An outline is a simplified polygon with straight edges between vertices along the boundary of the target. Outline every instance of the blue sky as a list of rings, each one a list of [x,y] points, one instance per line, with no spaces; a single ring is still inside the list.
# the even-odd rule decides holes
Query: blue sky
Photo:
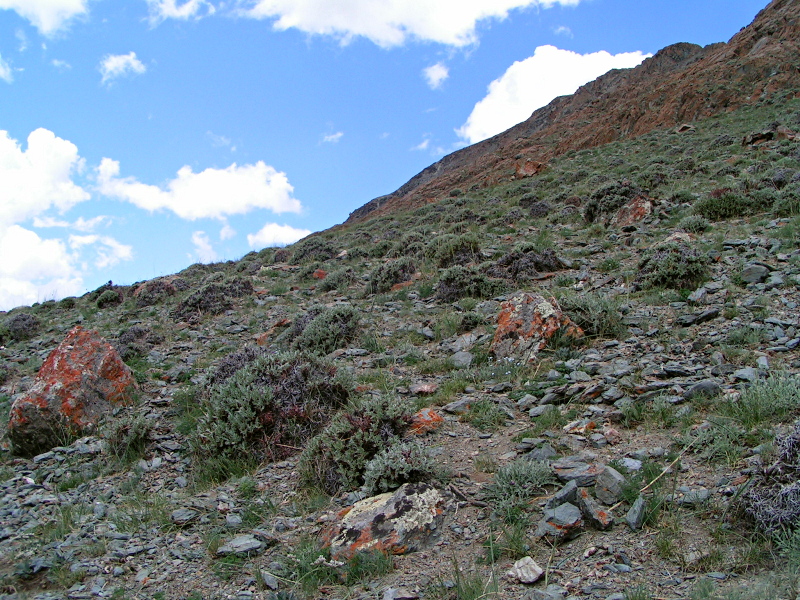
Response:
[[[374,197],[391,192],[428,165],[456,149],[503,131],[558,95],[569,93],[611,68],[631,67],[668,44],[685,41],[703,45],[728,39],[753,19],[766,0],[132,0],[0,0],[0,309],[82,293],[110,280],[123,285],[175,272],[193,263],[239,258],[250,250],[287,243],[345,220],[350,212]]]

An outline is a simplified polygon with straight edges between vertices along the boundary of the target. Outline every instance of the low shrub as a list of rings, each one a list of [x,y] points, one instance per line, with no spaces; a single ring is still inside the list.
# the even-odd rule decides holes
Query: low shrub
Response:
[[[688,233],[698,234],[707,231],[711,228],[710,222],[704,217],[698,214],[699,215],[689,215],[681,220],[678,225],[679,229]]]
[[[778,199],[775,203],[775,213],[782,217],[800,215],[800,183],[793,183],[782,190]]]
[[[529,501],[533,498],[543,494],[547,486],[555,482],[552,470],[547,461],[533,461],[522,458],[518,458],[513,462],[498,469],[495,475],[493,483],[486,487],[485,497],[493,507],[495,513],[506,523],[513,523],[525,519],[529,508]]]
[[[359,332],[359,312],[351,306],[343,305],[332,308],[325,308],[313,316],[296,336],[291,343],[292,348],[323,355],[328,354],[337,349],[345,347],[357,337]]]
[[[298,469],[304,483],[332,495],[359,488],[364,482],[367,463],[383,451],[398,443],[411,421],[412,409],[393,396],[370,397],[366,399],[360,399],[334,417],[328,426],[308,443],[300,458]]]
[[[595,292],[590,292],[582,295],[569,293],[561,295],[558,300],[563,311],[583,330],[586,335],[593,337],[617,339],[625,335],[626,329],[619,309],[620,305],[617,299]]]
[[[281,459],[298,451],[329,422],[332,415],[348,401],[352,388],[351,378],[328,361],[311,354],[296,352],[282,352],[260,357],[238,370],[221,383],[211,386],[202,401],[202,415],[198,418],[191,442],[194,452],[199,456],[214,456],[235,458],[245,455],[255,456],[261,459]]]
[[[351,285],[356,282],[357,278],[355,273],[352,268],[346,267],[331,272],[318,284],[317,288],[321,291],[326,291],[337,290],[341,292],[345,290]]]
[[[713,191],[694,203],[694,212],[713,221],[724,220],[752,215],[769,209],[773,202],[726,188]]]
[[[37,334],[40,328],[41,324],[40,320],[32,314],[21,312],[7,319],[4,324],[4,332],[0,332],[0,338],[7,337],[15,341],[21,341],[29,339]]]
[[[427,253],[437,267],[444,268],[454,265],[465,265],[476,262],[480,260],[480,242],[477,236],[473,234],[460,235],[450,234],[446,234],[436,238],[429,244]]]
[[[677,289],[693,288],[706,279],[708,272],[708,259],[689,245],[681,242],[666,242],[658,245],[646,251],[638,266],[639,272],[637,283],[643,288],[663,287]]]
[[[426,448],[416,441],[395,443],[380,451],[365,465],[364,474],[364,492],[369,496],[393,490],[406,483],[425,482],[440,478],[442,474],[441,468]]]
[[[131,464],[143,456],[152,431],[152,425],[143,415],[129,414],[123,417],[112,420],[106,424],[101,432],[101,436],[105,439],[107,452],[118,461],[124,464]]]
[[[107,289],[96,299],[96,304],[99,309],[103,309],[112,306],[116,306],[122,302],[122,296],[117,290]]]
[[[455,266],[446,270],[442,274],[436,287],[436,297],[442,301],[451,302],[465,297],[482,298],[488,298],[503,293],[506,289],[506,284],[499,280],[490,278],[478,270],[472,267]]]
[[[367,289],[367,293],[382,293],[390,290],[394,285],[411,280],[417,269],[415,262],[409,257],[405,257],[396,260],[392,260],[382,264],[371,272]]]
[[[528,244],[507,254],[494,263],[488,270],[488,275],[510,279],[518,283],[526,283],[538,278],[541,272],[552,272],[564,269],[564,263],[552,249],[545,249],[539,252]]]
[[[336,251],[330,243],[320,237],[311,237],[296,243],[293,247],[293,252],[291,258],[292,264],[301,264],[311,262],[323,262],[332,258],[336,255]],[[276,263],[278,257],[276,252]]]
[[[796,422],[792,432],[775,440],[777,459],[773,465],[757,473],[755,481],[741,496],[740,503],[746,515],[750,517],[760,530],[774,534],[780,532],[795,530],[800,522],[800,422]]]
[[[644,194],[641,189],[628,181],[615,181],[601,186],[590,195],[589,199],[584,208],[584,218],[587,223],[593,223],[600,217],[615,212],[621,207],[634,198]]]
[[[191,320],[200,318],[204,314],[217,315],[233,307],[232,299],[252,294],[254,290],[251,282],[247,279],[236,278],[224,279],[220,281],[213,281],[203,286],[180,302],[176,308],[170,313],[173,319],[182,320]]]

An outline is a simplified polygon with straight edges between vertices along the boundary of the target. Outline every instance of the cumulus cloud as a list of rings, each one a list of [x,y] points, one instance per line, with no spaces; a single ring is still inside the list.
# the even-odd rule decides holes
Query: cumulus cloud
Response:
[[[0,0],[0,9],[7,9],[15,11],[39,30],[42,35],[51,36],[68,25],[69,21],[88,12],[88,0]]]
[[[135,52],[132,51],[124,55],[107,55],[102,59],[98,68],[102,76],[101,84],[109,83],[113,80],[123,76],[142,74],[146,72],[146,67],[137,57]]]
[[[79,250],[87,246],[95,246],[96,256],[94,262],[95,267],[102,269],[113,266],[124,260],[131,260],[133,257],[133,251],[132,246],[123,244],[109,236],[89,235],[71,235],[69,238],[69,244],[71,248]]]
[[[288,225],[279,225],[275,223],[266,223],[256,234],[247,234],[247,240],[250,247],[254,249],[261,249],[266,247],[283,246],[293,243],[311,234],[311,230],[295,228]]]
[[[11,67],[9,63],[2,58],[2,55],[0,55],[0,79],[8,83],[13,83],[13,72]]]
[[[229,215],[246,213],[254,209],[268,209],[275,213],[300,212],[302,207],[299,201],[292,197],[293,189],[286,175],[261,161],[240,166],[235,163],[224,169],[210,168],[195,174],[190,166],[181,167],[175,178],[169,181],[164,188],[139,182],[133,177],[120,177],[120,162],[104,157],[97,169],[97,187],[99,192],[106,196],[126,201],[150,212],[163,209],[170,210],[183,219],[194,220],[201,218],[222,218]]]
[[[236,236],[236,232],[228,223],[224,223],[220,231],[220,240],[223,241],[230,239]]]
[[[340,131],[332,134],[324,135],[322,141],[324,143],[338,143],[343,136],[345,132]]]
[[[70,142],[57,137],[49,130],[38,128],[27,137],[27,149],[23,151],[18,142],[9,136],[8,131],[0,131],[0,226],[23,222],[53,207],[63,212],[78,203],[90,199],[89,193],[73,181],[73,176],[84,170],[84,160],[79,156],[77,147]]]
[[[147,0],[149,11],[149,19],[151,24],[155,25],[167,19],[172,19],[187,20],[193,18],[197,19],[214,14],[216,11],[215,7],[209,2],[205,0],[187,0],[180,5],[177,0]]]
[[[191,239],[195,249],[195,255],[198,261],[202,263],[210,263],[216,261],[218,257],[211,244],[208,235],[203,231],[194,231]]]
[[[457,47],[473,44],[477,40],[476,27],[480,21],[506,18],[511,10],[538,7],[547,8],[555,5],[576,6],[581,0],[455,0],[385,0],[378,2],[371,0],[340,0],[333,2],[326,0],[238,0],[240,14],[251,18],[271,20],[275,29],[282,30],[293,28],[310,34],[334,36],[346,44],[356,37],[365,37],[381,47],[399,46],[411,39],[436,42]]]
[[[28,305],[38,301],[76,294],[82,287],[82,278],[75,268],[74,261],[65,244],[60,240],[44,240],[35,233],[18,225],[8,227],[0,227],[0,255],[4,257],[0,264],[0,310],[7,310],[20,305]]]
[[[423,76],[430,88],[434,90],[440,88],[442,84],[449,76],[449,68],[441,62],[440,62],[423,69]]]
[[[612,69],[634,67],[650,56],[639,51],[613,55],[604,51],[587,54],[580,54],[548,45],[538,47],[533,56],[511,65],[502,76],[489,85],[487,95],[475,105],[465,124],[455,132],[468,143],[474,143],[495,135],[528,118],[533,111],[546,105],[556,97],[573,93],[582,85],[591,81]]]

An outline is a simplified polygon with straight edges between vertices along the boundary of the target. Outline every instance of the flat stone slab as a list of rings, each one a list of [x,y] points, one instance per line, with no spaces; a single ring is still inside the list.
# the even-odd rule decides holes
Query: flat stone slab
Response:
[[[233,554],[239,556],[245,556],[257,553],[264,548],[264,544],[252,535],[246,534],[237,537],[220,547],[217,551],[217,555],[222,556]]]

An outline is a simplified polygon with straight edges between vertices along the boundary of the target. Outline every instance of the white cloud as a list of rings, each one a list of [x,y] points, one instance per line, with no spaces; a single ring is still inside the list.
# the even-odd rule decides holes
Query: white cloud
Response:
[[[215,7],[209,2],[205,0],[187,0],[180,5],[177,0],[147,0],[150,15],[149,19],[151,24],[155,25],[169,18],[183,20],[187,20],[191,18],[200,18],[214,14],[216,11]]]
[[[547,8],[554,5],[576,6],[581,0],[435,0],[381,0],[339,0],[335,2],[328,0],[238,0],[240,14],[251,18],[272,20],[274,29],[283,30],[294,28],[310,34],[333,36],[346,43],[359,36],[368,38],[379,46],[386,47],[401,45],[409,39],[435,42],[458,47],[468,45],[477,41],[476,27],[478,22],[490,19],[505,19],[511,10],[532,7]]]
[[[64,211],[76,204],[90,198],[89,193],[73,182],[73,176],[84,169],[84,160],[79,156],[77,147],[70,142],[57,137],[50,131],[41,128],[32,132],[27,138],[27,149],[23,151],[17,141],[11,138],[7,131],[0,131],[0,227],[24,221],[53,208]]]
[[[552,31],[556,35],[563,35],[570,38],[574,38],[572,30],[566,26],[559,26]]]
[[[72,68],[72,67],[68,62],[58,59],[54,59],[50,62],[54,67],[60,70],[68,70]]]
[[[146,67],[137,57],[135,52],[132,51],[124,55],[106,55],[102,60],[98,68],[102,76],[101,83],[105,84],[119,77],[131,74],[142,74],[146,72]]]
[[[0,55],[0,78],[4,81],[9,84],[13,82],[13,72],[11,67],[9,63],[2,58],[2,55]]]
[[[76,221],[71,223],[63,220],[59,220],[49,216],[40,217],[38,216],[33,218],[33,226],[37,228],[51,228],[55,227],[62,228],[68,228],[83,232],[91,232],[99,226],[105,223],[110,223],[111,217],[100,215],[89,219],[85,219],[81,216]]]
[[[45,36],[50,36],[67,25],[71,19],[88,12],[88,0],[0,0],[0,9],[8,9],[13,10],[32,24]]]
[[[411,150],[414,151],[423,151],[428,149],[430,145],[430,137],[426,134],[425,138],[422,142],[417,145],[412,147]]]
[[[195,254],[200,263],[210,263],[216,261],[218,257],[211,244],[207,234],[203,231],[195,231],[192,235],[191,240],[195,247]]]
[[[259,249],[267,247],[282,246],[293,243],[311,234],[310,230],[294,228],[288,225],[279,225],[275,223],[267,223],[256,234],[247,234],[247,240],[250,247],[254,249]]]
[[[332,134],[324,135],[322,141],[324,143],[338,143],[343,136],[345,132],[340,131]]]
[[[98,191],[103,195],[127,201],[150,212],[167,208],[183,219],[194,220],[200,218],[221,218],[228,215],[243,214],[255,209],[268,209],[275,213],[300,212],[302,207],[299,201],[292,197],[293,188],[285,174],[262,162],[239,166],[235,163],[224,169],[210,168],[195,174],[190,166],[184,166],[177,172],[177,177],[167,182],[165,188],[141,183],[132,177],[119,178],[120,167],[118,162],[108,158],[103,158],[97,170]]]
[[[223,241],[234,238],[237,232],[227,223],[224,223],[223,227],[221,228],[219,236],[221,241]]]
[[[124,260],[131,260],[133,257],[133,251],[132,246],[123,244],[109,236],[89,235],[80,236],[72,234],[69,238],[69,244],[72,249],[80,249],[86,246],[98,246],[96,250],[97,254],[94,263],[97,268],[101,269],[113,266]]]
[[[423,75],[429,87],[434,90],[440,88],[442,84],[449,76],[449,68],[441,62],[440,62],[423,69]]]
[[[231,151],[235,151],[236,147],[232,145],[232,140],[226,136],[214,134],[211,130],[206,132],[207,137],[211,140],[212,145],[215,147],[230,147]]]
[[[526,119],[537,109],[546,105],[556,97],[573,93],[582,85],[615,68],[628,68],[636,66],[649,56],[638,51],[613,55],[603,51],[583,55],[548,45],[538,47],[533,56],[510,66],[503,75],[489,85],[487,95],[475,105],[465,124],[455,133],[471,144],[495,135]]]
[[[0,310],[7,310],[19,305],[28,305],[38,301],[76,294],[82,288],[82,278],[74,266],[72,258],[62,240],[43,240],[37,234],[18,225],[12,225],[6,228],[0,227],[0,255],[4,257],[0,264]]]

